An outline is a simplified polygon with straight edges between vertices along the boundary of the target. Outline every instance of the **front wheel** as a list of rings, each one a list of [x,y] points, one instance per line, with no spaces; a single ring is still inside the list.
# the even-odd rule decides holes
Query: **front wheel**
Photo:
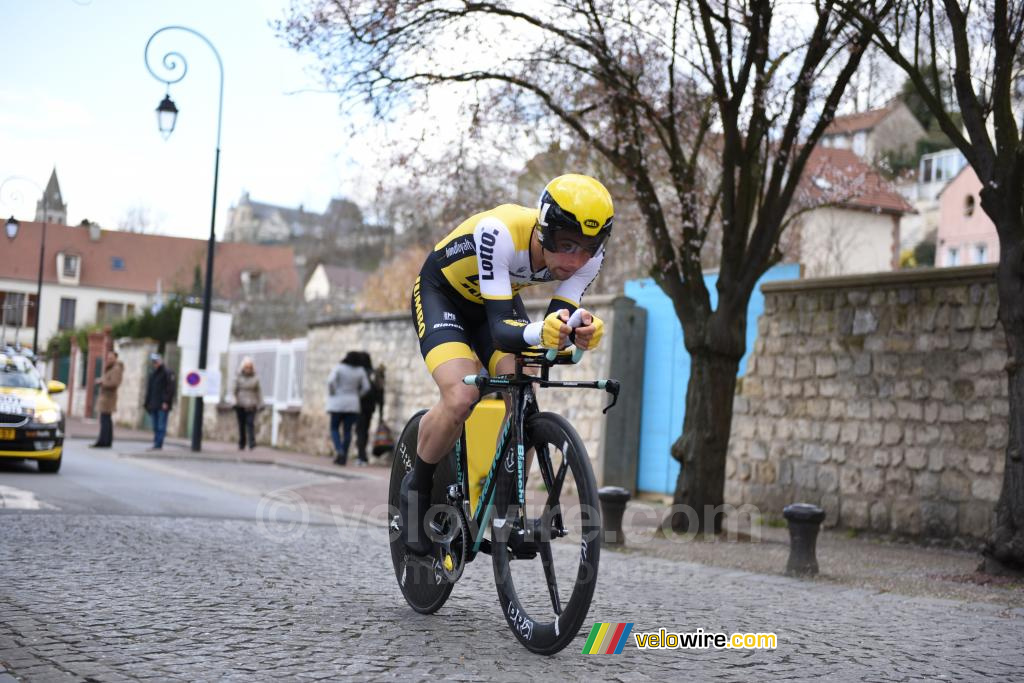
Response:
[[[416,456],[419,424],[425,410],[413,416],[406,425],[395,447],[395,455],[392,463],[389,492],[389,514],[391,518],[389,539],[394,571],[403,595],[409,604],[415,611],[425,614],[432,614],[448,600],[454,585],[445,579],[444,572],[434,553],[425,557],[418,557],[408,553],[405,545],[400,537],[398,525],[399,495],[401,483],[406,473],[412,469]],[[435,472],[430,505],[447,505],[447,485],[455,480],[455,472],[451,455],[440,462]]]
[[[40,472],[45,473],[57,473],[60,469],[62,462],[62,453],[56,460],[43,460],[41,459],[37,461],[37,465]]]
[[[554,654],[566,647],[578,633],[587,616],[596,585],[600,548],[601,522],[596,483],[585,447],[574,428],[561,416],[551,413],[536,413],[526,421],[526,448],[534,450],[534,470],[540,469],[540,476],[526,477],[524,510],[519,509],[515,470],[508,457],[499,468],[493,523],[493,568],[501,607],[508,624],[517,638],[527,649],[540,654]]]

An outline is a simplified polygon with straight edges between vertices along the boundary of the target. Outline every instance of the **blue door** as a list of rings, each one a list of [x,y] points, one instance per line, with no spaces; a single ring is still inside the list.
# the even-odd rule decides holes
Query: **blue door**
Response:
[[[645,351],[644,383],[637,490],[666,494],[673,493],[681,465],[670,456],[670,448],[681,433],[685,409],[686,390],[690,372],[690,357],[683,344],[683,332],[669,298],[650,278],[626,282],[625,293],[648,311]],[[770,269],[759,281],[750,299],[748,310],[746,353],[739,365],[739,376],[745,374],[746,360],[754,346],[757,330],[757,320],[764,308],[764,299],[759,286],[767,281],[799,279],[799,264],[784,264]],[[705,284],[709,291],[712,307],[717,306],[716,274],[705,275]]]

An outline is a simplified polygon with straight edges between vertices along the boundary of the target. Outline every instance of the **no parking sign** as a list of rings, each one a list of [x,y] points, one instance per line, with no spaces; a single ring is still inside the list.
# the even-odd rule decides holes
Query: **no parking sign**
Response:
[[[205,395],[207,381],[206,378],[206,370],[190,369],[182,372],[182,380],[181,393],[183,396],[196,397]]]

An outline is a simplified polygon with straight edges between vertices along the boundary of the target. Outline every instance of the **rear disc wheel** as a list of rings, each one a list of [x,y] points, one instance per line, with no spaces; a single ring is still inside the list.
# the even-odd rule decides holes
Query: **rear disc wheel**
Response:
[[[446,602],[452,591],[451,570],[447,571],[438,555],[436,543],[432,552],[422,557],[409,553],[400,535],[398,508],[400,487],[403,478],[415,463],[419,422],[426,411],[420,411],[409,420],[396,444],[392,463],[388,501],[391,520],[389,526],[390,549],[396,578],[403,595],[410,606],[419,613],[430,614],[438,610]],[[438,522],[442,522],[447,513],[443,511],[447,506],[447,485],[455,480],[452,455],[448,455],[436,468],[430,501],[432,508],[439,505]]]

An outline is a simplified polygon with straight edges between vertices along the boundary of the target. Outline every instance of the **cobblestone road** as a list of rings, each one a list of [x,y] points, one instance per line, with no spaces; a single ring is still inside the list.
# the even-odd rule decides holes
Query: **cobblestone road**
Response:
[[[1024,610],[883,594],[611,552],[602,554],[600,582],[588,621],[633,621],[636,631],[775,631],[780,643],[776,651],[640,651],[631,642],[621,655],[581,656],[587,626],[574,645],[550,659],[531,655],[514,640],[499,611],[487,556],[470,565],[447,606],[434,616],[419,616],[405,605],[392,576],[385,530],[348,524],[299,527],[238,520],[13,512],[0,515],[0,670],[30,681],[385,679],[523,680],[524,676],[600,680],[780,680],[975,680],[985,677],[1011,681],[1024,671]]]

